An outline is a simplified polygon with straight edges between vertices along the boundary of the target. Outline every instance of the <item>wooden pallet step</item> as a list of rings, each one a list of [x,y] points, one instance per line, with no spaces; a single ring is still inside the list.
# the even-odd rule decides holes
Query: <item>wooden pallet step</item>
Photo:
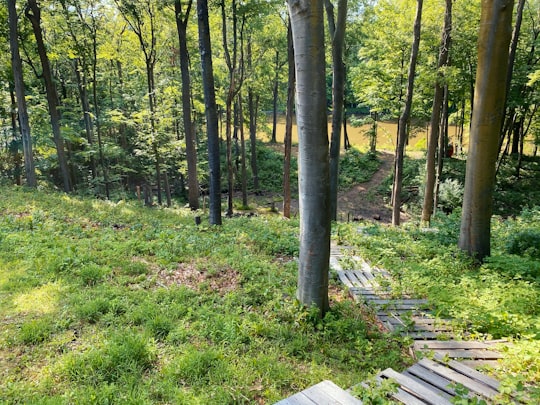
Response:
[[[362,405],[361,401],[357,399],[347,392],[339,387],[331,381],[326,380],[276,403],[276,405],[313,405],[318,404],[322,405],[326,404],[345,405]]]
[[[436,354],[434,356],[434,361],[435,361],[461,373],[465,374],[474,379],[480,381],[484,384],[494,389],[495,390],[499,390],[500,384],[498,381],[464,365],[459,362],[452,360],[446,362],[444,356]]]
[[[432,387],[427,384],[421,383],[409,377],[399,373],[391,369],[387,369],[380,373],[380,377],[392,379],[398,383],[403,390],[418,398],[428,404],[437,405],[451,405],[451,403],[448,399],[441,396]]]
[[[489,399],[493,398],[498,394],[497,390],[474,378],[472,374],[473,370],[468,367],[462,365],[462,371],[447,367],[447,365],[427,359],[423,359],[418,362],[418,364],[454,382],[462,385],[469,390]]]
[[[404,390],[400,387],[398,387],[397,392],[391,395],[393,396],[391,397],[402,403],[408,405],[423,405],[427,404],[423,401],[422,401],[413,395]],[[375,378],[380,384],[384,380],[381,376],[376,376]]]
[[[449,341],[421,342],[415,342],[413,346],[415,350],[432,349],[446,349],[450,350],[455,349],[462,349],[466,350],[475,349],[493,349],[493,345],[486,342],[478,341],[465,341],[449,340]]]

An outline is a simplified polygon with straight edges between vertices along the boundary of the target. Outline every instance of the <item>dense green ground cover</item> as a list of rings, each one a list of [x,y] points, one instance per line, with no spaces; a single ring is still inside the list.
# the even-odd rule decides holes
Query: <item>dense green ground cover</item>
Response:
[[[404,360],[399,340],[382,335],[367,319],[367,315],[340,292],[332,293],[332,310],[322,322],[298,307],[294,299],[298,224],[275,216],[241,217],[226,220],[222,228],[209,228],[203,214],[203,224],[197,229],[191,212],[181,209],[146,209],[133,202],[113,203],[12,187],[1,187],[0,207],[0,399],[7,402],[36,403],[270,403],[326,378],[346,387],[362,380],[376,370],[391,366],[399,368]]]

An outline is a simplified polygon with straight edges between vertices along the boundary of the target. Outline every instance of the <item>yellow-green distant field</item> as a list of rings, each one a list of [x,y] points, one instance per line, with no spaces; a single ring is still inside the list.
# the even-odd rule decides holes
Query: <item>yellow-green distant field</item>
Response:
[[[377,150],[395,151],[397,127],[397,122],[378,122]],[[354,127],[348,124],[347,131],[351,144],[362,150],[367,150],[369,147],[369,139],[366,134],[370,127],[366,125],[359,127]],[[408,151],[422,151],[426,150],[428,131],[428,126],[415,130],[407,146]],[[278,142],[283,142],[285,131],[285,121],[284,116],[280,116],[278,120],[276,137]],[[450,143],[457,144],[457,126],[449,126]],[[525,153],[532,155],[534,146],[531,137],[527,137],[524,147]],[[272,120],[269,116],[267,123],[267,132],[263,135],[265,140],[269,140],[271,135]],[[293,122],[293,144],[298,142],[296,122]],[[463,143],[464,150],[466,150],[468,145],[468,128],[466,128]],[[331,131],[331,122],[329,120],[328,130],[330,134]]]

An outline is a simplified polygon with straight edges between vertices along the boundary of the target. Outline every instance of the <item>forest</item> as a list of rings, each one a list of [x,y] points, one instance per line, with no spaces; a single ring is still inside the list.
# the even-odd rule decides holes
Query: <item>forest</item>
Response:
[[[356,255],[392,274],[392,291],[426,299],[435,318],[452,319],[453,339],[503,342],[499,364],[482,370],[502,381],[497,403],[534,403],[540,399],[540,119],[540,2],[536,0],[247,0],[7,0],[0,4],[0,36],[4,38],[0,61],[0,331],[0,403],[272,403],[327,378],[349,388],[386,368],[411,366],[410,337],[384,329],[370,308],[355,301],[330,265],[331,246],[339,245],[354,253],[340,261],[350,265]],[[374,387],[356,395],[366,403],[388,403],[388,395]],[[477,403],[465,393],[458,403]]]

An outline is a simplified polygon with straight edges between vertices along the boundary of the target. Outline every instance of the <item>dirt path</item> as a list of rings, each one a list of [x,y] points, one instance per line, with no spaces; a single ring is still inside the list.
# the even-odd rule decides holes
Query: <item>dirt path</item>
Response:
[[[392,212],[388,202],[384,201],[385,196],[377,193],[377,189],[392,171],[394,163],[394,155],[387,152],[381,152],[378,157],[382,162],[381,167],[368,182],[363,183],[356,185],[349,190],[343,192],[338,195],[338,218],[340,221],[369,220],[387,223],[391,223]],[[402,215],[401,220],[407,219]]]

